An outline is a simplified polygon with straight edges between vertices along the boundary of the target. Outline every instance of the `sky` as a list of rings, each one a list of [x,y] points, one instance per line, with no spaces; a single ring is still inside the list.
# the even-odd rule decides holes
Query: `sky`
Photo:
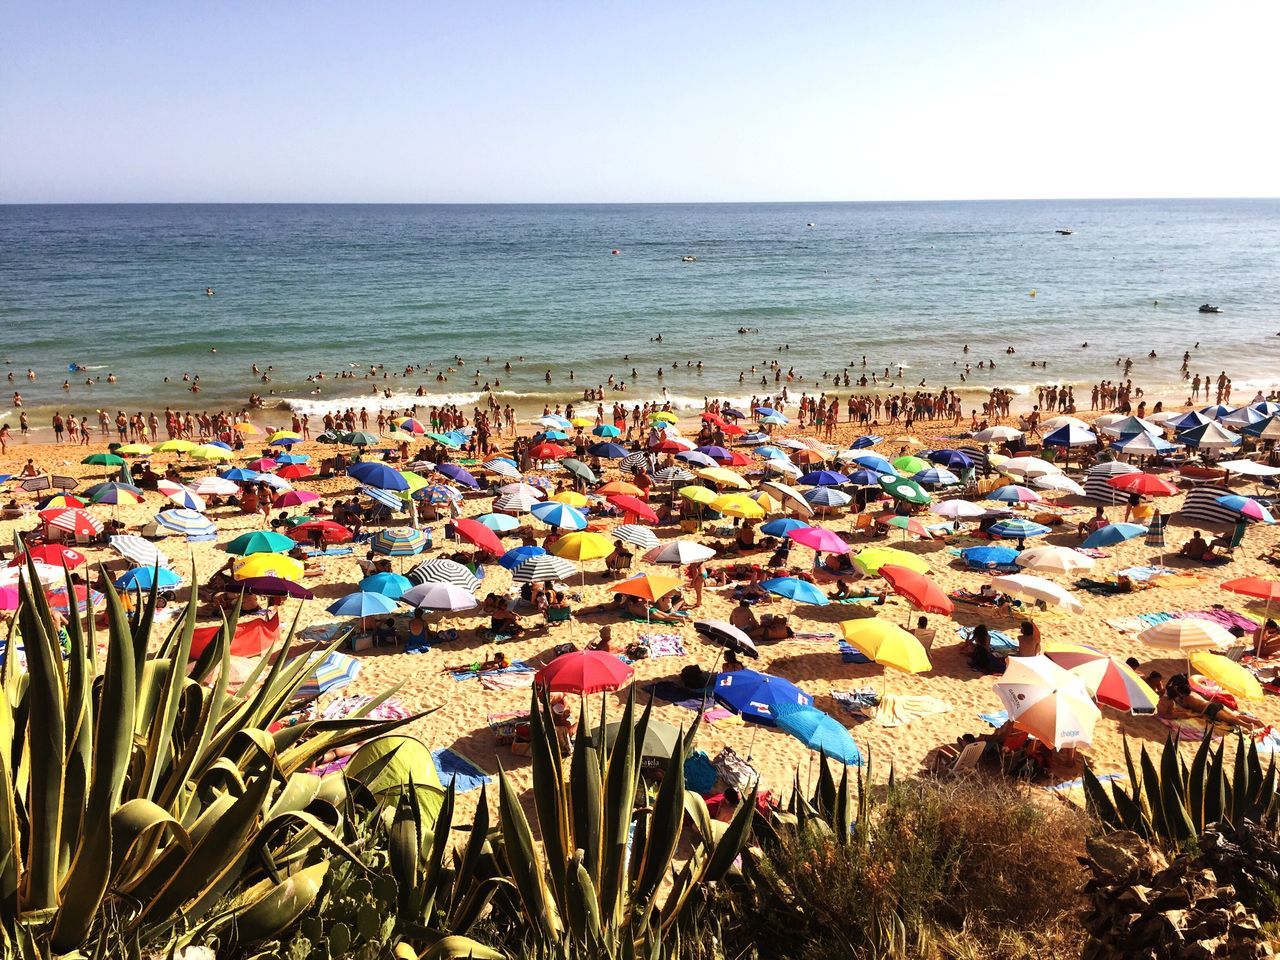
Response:
[[[0,202],[621,202],[1280,196],[1279,5],[1271,0],[1075,0],[1058,4],[996,0],[648,2],[507,0],[137,2],[133,0],[0,2]]]

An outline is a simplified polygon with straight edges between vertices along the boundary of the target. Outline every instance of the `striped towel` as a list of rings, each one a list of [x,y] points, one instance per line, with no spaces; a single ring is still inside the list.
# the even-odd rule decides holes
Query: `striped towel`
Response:
[[[688,656],[687,651],[680,636],[673,634],[641,634],[638,638],[639,642],[647,646],[651,657]]]
[[[851,645],[844,641],[840,641],[838,645],[843,663],[864,664],[873,662]]]
[[[504,668],[484,671],[484,673],[472,670],[451,671],[451,675],[455,681],[461,682],[483,676],[491,676],[497,674],[528,673],[536,672],[533,667],[522,661],[513,661],[510,665]]]

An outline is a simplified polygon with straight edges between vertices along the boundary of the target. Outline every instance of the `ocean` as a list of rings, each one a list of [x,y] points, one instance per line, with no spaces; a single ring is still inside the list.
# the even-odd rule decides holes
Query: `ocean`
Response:
[[[657,205],[84,205],[0,206],[0,358],[14,375],[0,417],[17,422],[8,395],[20,391],[34,426],[46,426],[53,409],[94,417],[94,410],[238,409],[253,390],[265,396],[271,422],[277,406],[318,412],[350,405],[400,410],[414,402],[475,404],[485,383],[524,414],[574,397],[614,376],[627,403],[667,396],[682,409],[700,409],[705,396],[735,399],[775,392],[759,382],[764,367],[775,360],[794,373],[793,396],[836,369],[890,375],[877,389],[957,386],[974,395],[1000,385],[1026,393],[1042,382],[1085,384],[1119,376],[1116,359],[1132,357],[1134,382],[1150,389],[1179,389],[1182,351],[1193,351],[1193,373],[1232,376],[1235,400],[1280,383],[1280,200],[1179,200]],[[385,364],[388,377],[363,378],[370,364]],[[269,384],[254,378],[253,364],[271,368]],[[200,378],[201,392],[193,395],[182,375]],[[1205,301],[1223,307],[1220,315],[1198,313]],[[403,377],[408,364],[432,365]]]

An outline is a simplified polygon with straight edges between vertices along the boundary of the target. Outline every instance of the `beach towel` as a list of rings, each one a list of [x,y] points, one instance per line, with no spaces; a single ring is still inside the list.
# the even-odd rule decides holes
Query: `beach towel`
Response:
[[[419,637],[411,637],[407,638],[403,646],[403,652],[407,654],[423,654],[431,652],[432,649],[425,636]]]
[[[1154,577],[1151,582],[1156,586],[1169,589],[1182,589],[1202,586],[1205,582],[1205,578],[1197,574],[1182,572],[1171,572]]]
[[[1134,586],[1122,586],[1118,582],[1107,580],[1099,580],[1092,578],[1081,578],[1076,580],[1073,586],[1093,595],[1111,595],[1134,592],[1135,589],[1141,589],[1149,584],[1142,580],[1135,581]]]
[[[949,712],[953,709],[951,704],[928,695],[912,695],[886,694],[874,712],[872,719],[880,726],[888,728],[903,726],[918,718]]]
[[[1177,719],[1163,718],[1158,718],[1160,723],[1174,733],[1179,741],[1188,742],[1199,742],[1203,740],[1206,732],[1209,728],[1203,720],[1198,718],[1181,718]],[[1218,732],[1213,732],[1213,740],[1221,739],[1222,734]]]
[[[300,630],[297,635],[299,639],[313,641],[319,644],[325,644],[331,642],[343,628],[342,624],[335,622],[327,623],[314,623]]]
[[[1177,572],[1165,567],[1148,565],[1129,567],[1116,572],[1116,576],[1126,576],[1133,580],[1148,581],[1155,577]]]
[[[822,640],[833,639],[836,635],[830,632],[795,632],[790,639],[795,640]]]
[[[337,698],[329,703],[320,711],[319,719],[329,720],[342,719],[355,713],[373,700],[371,695],[355,695]],[[381,720],[393,720],[406,719],[411,715],[398,699],[391,698],[378,705],[366,714],[366,719]]]
[[[988,713],[979,713],[978,717],[993,727],[998,728],[1008,722],[1009,716],[1007,712],[1003,711],[995,711]]]
[[[731,725],[744,725],[745,721],[740,717],[731,711],[720,707],[703,712],[703,719],[709,723],[725,723]]]
[[[860,597],[831,598],[829,602],[846,605],[861,603],[875,603],[879,598],[876,596],[864,596]]]
[[[1074,780],[1062,782],[1044,787],[1044,789],[1056,792],[1067,792],[1077,788],[1082,789],[1084,785],[1083,777]],[[1103,782],[1126,780],[1127,775],[1119,773],[1110,773],[1097,776],[1098,781]]]
[[[533,673],[516,673],[512,674],[500,673],[484,673],[479,676],[480,685],[487,691],[497,691],[527,689],[533,685]]]
[[[1103,621],[1122,634],[1134,634],[1142,632],[1148,628],[1177,618],[1176,614],[1165,612],[1159,612],[1127,617],[1110,618]]]
[[[725,746],[720,753],[712,760],[712,764],[722,781],[742,793],[748,792],[759,780],[759,775],[749,762],[741,757],[730,746]]]
[[[450,748],[439,748],[431,752],[441,783],[447,787],[452,780],[457,793],[464,793],[479,789],[484,785],[492,782],[493,778],[487,774],[471,760]]]
[[[522,673],[535,673],[535,668],[522,661],[514,661],[505,668],[482,671],[467,670],[451,671],[450,674],[454,680],[460,682],[477,678],[483,675]]]
[[[1269,727],[1256,739],[1259,754],[1271,754],[1280,753],[1280,732],[1273,728]]]
[[[675,656],[688,656],[680,636],[673,634],[642,634],[638,636],[638,641],[649,648],[649,656],[653,658]]]
[[[693,710],[701,710],[704,705],[704,699],[701,692],[690,689],[672,681],[659,681],[642,688],[654,698],[668,702],[680,707]],[[709,693],[706,697],[706,702],[710,702],[711,698]]]
[[[1187,618],[1204,620],[1216,623],[1226,629],[1234,627],[1239,627],[1247,633],[1255,632],[1259,626],[1258,622],[1238,613],[1223,609],[1184,612],[1178,615],[1181,618]]]
[[[997,630],[989,630],[990,646],[993,653],[1009,655],[1017,653],[1018,643],[1007,634]],[[966,643],[972,640],[973,627],[959,626],[956,631]]]
[[[838,647],[843,663],[862,664],[872,663],[872,661],[845,641],[840,641]]]
[[[684,764],[685,787],[689,790],[704,796],[709,794],[714,790],[718,774],[709,756],[703,750],[694,750],[686,760]]]
[[[851,691],[833,691],[830,695],[833,701],[849,714],[867,710],[878,706],[880,702],[880,696],[873,686],[865,686]]]

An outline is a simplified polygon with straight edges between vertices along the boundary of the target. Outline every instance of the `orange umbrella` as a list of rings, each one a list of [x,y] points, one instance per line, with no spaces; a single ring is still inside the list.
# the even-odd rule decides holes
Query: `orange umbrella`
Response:
[[[644,574],[632,578],[615,585],[612,589],[614,593],[629,595],[651,602],[655,601],[681,586],[683,582],[679,579],[659,574]]]
[[[794,450],[790,458],[797,464],[812,464],[825,462],[825,458],[817,451],[806,447],[806,448]]]
[[[895,593],[904,597],[917,609],[927,612],[948,615],[953,612],[953,602],[933,580],[904,566],[885,564],[879,567],[878,572],[889,584]]]
[[[1268,615],[1271,602],[1280,599],[1280,582],[1266,580],[1255,577],[1243,577],[1221,583],[1221,588],[1230,592],[1264,600]]]
[[[597,488],[595,492],[602,496],[609,497],[615,495],[622,495],[636,497],[644,497],[644,491],[639,487],[626,481],[616,480],[604,484]]]

